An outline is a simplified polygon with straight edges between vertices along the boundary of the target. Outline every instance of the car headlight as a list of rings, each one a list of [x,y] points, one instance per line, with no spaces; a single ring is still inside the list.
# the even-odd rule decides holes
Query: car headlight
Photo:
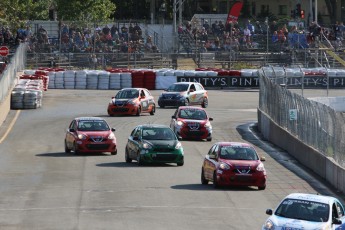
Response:
[[[83,134],[78,134],[78,139],[83,140],[87,138],[87,136]]]
[[[144,144],[142,145],[144,149],[151,149],[152,147],[152,145],[148,143],[144,142],[146,143],[142,143]]]
[[[110,133],[108,137],[109,140],[114,140],[115,138],[115,137],[114,133]]]
[[[229,165],[225,163],[222,163],[219,165],[220,169],[225,170],[229,170],[230,168],[230,166]]]
[[[265,164],[261,163],[257,166],[256,170],[258,171],[262,171],[260,172],[265,171],[264,165]]]
[[[267,220],[263,227],[263,229],[268,230],[274,230],[275,228],[275,227],[272,221],[271,220]]]
[[[210,128],[211,127],[211,123],[208,121],[205,125],[206,128]]]
[[[177,121],[176,125],[177,124],[179,126],[183,126],[184,123],[181,121]]]
[[[182,146],[181,142],[177,142],[177,145],[176,143],[175,149],[179,149],[183,147]]]

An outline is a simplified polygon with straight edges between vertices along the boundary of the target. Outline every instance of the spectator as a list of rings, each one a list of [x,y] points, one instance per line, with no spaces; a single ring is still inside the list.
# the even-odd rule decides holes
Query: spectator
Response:
[[[110,29],[112,37],[114,37],[115,33],[117,32],[118,34],[118,29],[116,25],[114,23]]]
[[[274,31],[278,31],[278,26],[276,22],[277,21],[273,21],[271,25],[269,27],[271,35],[272,33],[273,35]]]

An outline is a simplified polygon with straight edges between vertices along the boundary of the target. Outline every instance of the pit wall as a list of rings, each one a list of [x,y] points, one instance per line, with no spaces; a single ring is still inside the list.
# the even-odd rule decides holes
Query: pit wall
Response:
[[[265,113],[258,108],[258,126],[259,130],[265,139],[288,152],[292,156],[295,158],[302,164],[310,169],[318,175],[323,178],[329,183],[337,190],[345,194],[345,169],[341,167],[331,158],[325,156],[319,152],[317,150],[306,145],[297,138],[279,126]]]

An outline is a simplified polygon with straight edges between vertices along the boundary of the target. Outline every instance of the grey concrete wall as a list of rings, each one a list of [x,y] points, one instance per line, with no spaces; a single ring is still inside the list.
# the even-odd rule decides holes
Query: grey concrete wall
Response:
[[[10,110],[11,96],[11,95],[10,93],[2,103],[0,103],[0,126],[2,125],[6,118]]]
[[[326,157],[315,149],[303,143],[299,139],[280,127],[275,122],[271,120],[269,116],[259,109],[258,110],[258,130],[262,133],[263,137],[277,146],[283,149],[288,152],[291,156],[295,157],[299,162],[307,167],[323,178],[338,190],[345,194],[345,169],[340,166],[335,162],[333,158]]]

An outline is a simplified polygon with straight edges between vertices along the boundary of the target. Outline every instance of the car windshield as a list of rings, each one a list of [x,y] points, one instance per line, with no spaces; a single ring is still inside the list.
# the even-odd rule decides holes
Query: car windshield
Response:
[[[117,99],[128,99],[137,98],[139,95],[139,91],[136,89],[125,89],[127,90],[122,90],[117,93],[115,97]]]
[[[187,91],[188,89],[188,84],[172,84],[174,85],[170,85],[167,89],[166,91],[171,92],[180,92]]]
[[[151,127],[153,128],[147,127],[149,128],[144,128],[142,131],[142,139],[147,140],[176,140],[176,137],[172,130],[169,128],[163,128]]]
[[[283,200],[282,202],[276,210],[274,215],[278,216],[292,219],[296,219],[317,222],[327,222],[329,217],[329,205],[325,203],[321,203],[312,201],[295,199],[288,199],[290,198]]]
[[[78,126],[78,130],[81,131],[106,131],[110,129],[106,122],[102,120],[87,120],[85,121],[79,121]]]
[[[190,108],[186,108],[188,109],[181,109],[179,113],[179,117],[185,119],[203,120],[207,119],[207,116],[205,111],[200,109]]]
[[[222,146],[220,150],[220,158],[224,159],[235,160],[258,160],[258,157],[254,149],[248,147],[236,146]]]

